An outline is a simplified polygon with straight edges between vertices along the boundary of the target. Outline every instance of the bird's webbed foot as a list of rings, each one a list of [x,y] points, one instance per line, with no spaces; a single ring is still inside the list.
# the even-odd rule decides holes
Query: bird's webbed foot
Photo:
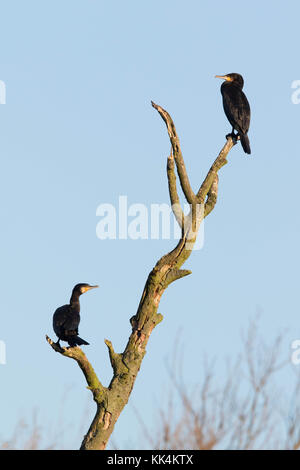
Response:
[[[227,141],[230,137],[233,141],[234,145],[236,144],[239,139],[240,139],[239,134],[235,134],[233,130],[232,132],[226,135],[226,137]]]

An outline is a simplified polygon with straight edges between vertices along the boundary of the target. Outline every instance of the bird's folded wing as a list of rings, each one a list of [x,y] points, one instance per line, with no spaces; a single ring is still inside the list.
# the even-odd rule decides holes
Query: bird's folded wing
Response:
[[[226,114],[230,111],[230,117],[228,116],[229,120],[235,122],[240,128],[243,133],[247,133],[250,123],[250,107],[247,99],[244,93],[240,90],[228,90],[223,94],[224,104],[224,109],[226,109]]]

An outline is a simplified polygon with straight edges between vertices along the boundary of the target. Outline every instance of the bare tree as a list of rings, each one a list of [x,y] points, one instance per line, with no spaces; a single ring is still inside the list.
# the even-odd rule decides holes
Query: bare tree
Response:
[[[284,335],[279,335],[269,346],[258,333],[256,322],[251,322],[246,337],[243,341],[243,351],[232,364],[228,364],[222,381],[217,380],[213,361],[203,364],[203,376],[194,390],[186,386],[180,369],[175,366],[168,368],[171,381],[171,389],[168,402],[158,410],[154,433],[135,410],[143,431],[145,440],[151,448],[160,450],[167,449],[177,450],[189,449],[200,450],[223,449],[245,450],[260,449],[300,449],[300,403],[299,399],[300,381],[299,373],[295,375],[294,389],[292,398],[288,397],[287,390],[283,392],[279,390],[280,374],[289,361],[282,359],[281,350]],[[176,396],[180,399],[179,405]]]
[[[105,449],[118,417],[127,403],[146,351],[146,346],[152,330],[162,321],[163,317],[158,311],[160,300],[167,287],[173,282],[192,272],[181,268],[192,252],[201,222],[214,208],[217,200],[218,188],[218,172],[227,162],[227,155],[236,142],[231,135],[227,136],[227,141],[208,172],[197,193],[192,190],[181,151],[179,139],[171,116],[161,107],[152,102],[152,106],[156,109],[166,124],[171,144],[171,151],[167,161],[167,174],[170,199],[174,215],[181,228],[181,239],[173,250],[159,259],[149,275],[136,313],[130,320],[132,331],[125,349],[122,353],[116,353],[110,341],[105,339],[113,371],[113,377],[108,387],[103,386],[83,351],[78,347],[62,348],[55,343],[47,336],[47,340],[54,350],[67,357],[74,359],[82,370],[97,407],[95,416],[81,445],[81,449]],[[175,165],[183,193],[187,202],[190,206],[190,213],[185,216],[179,200],[176,181]]]
[[[19,449],[26,450],[38,450],[43,446],[48,450],[53,450],[56,446],[56,439],[52,436],[46,435],[44,422],[40,419],[36,410],[33,410],[31,422],[21,417],[17,422],[10,438],[0,440],[0,450],[15,450]],[[47,439],[48,444],[44,445]]]
[[[282,333],[267,345],[258,330],[257,321],[252,321],[243,340],[243,351],[233,360],[225,362],[226,368],[220,374],[216,369],[216,359],[208,360],[204,357],[196,384],[186,387],[184,375],[183,353],[184,349],[177,339],[175,348],[170,354],[172,363],[167,365],[166,376],[170,378],[170,392],[166,397],[165,402],[161,403],[162,398],[165,394],[160,394],[160,407],[155,406],[157,417],[153,427],[144,421],[143,414],[131,404],[141,428],[141,441],[136,443],[135,448],[148,448],[162,450],[197,449],[201,450],[222,449],[281,449],[295,450],[300,448],[300,380],[299,369],[286,360],[282,351],[285,338]],[[5,439],[0,436],[0,450],[13,449],[51,449],[64,448],[64,437],[69,436],[69,429],[76,427],[76,436],[81,436],[87,421],[86,412],[82,417],[82,424],[77,426],[75,422],[68,423],[63,415],[64,401],[62,401],[58,419],[47,423],[34,409],[31,419],[23,418],[18,420],[11,436]],[[119,449],[118,443],[110,441],[114,449]],[[292,372],[289,376],[287,383],[287,372]],[[292,367],[291,371],[287,370],[288,366]]]

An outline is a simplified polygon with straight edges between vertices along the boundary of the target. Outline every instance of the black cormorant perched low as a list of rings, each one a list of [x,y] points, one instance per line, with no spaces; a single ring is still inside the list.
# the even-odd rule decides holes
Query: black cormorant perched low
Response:
[[[59,345],[60,340],[67,341],[70,346],[85,345],[90,344],[78,336],[78,328],[80,321],[80,306],[79,299],[80,295],[86,292],[91,289],[99,287],[97,285],[93,286],[86,283],[81,283],[76,285],[73,289],[70,301],[70,304],[65,305],[61,307],[57,308],[53,316],[53,327],[54,331],[58,338],[57,344]]]
[[[240,138],[243,149],[247,155],[251,153],[249,140],[247,135],[250,123],[250,105],[245,95],[242,90],[244,83],[243,77],[239,74],[235,73],[231,73],[223,76],[217,75],[215,77],[224,79],[225,81],[221,86],[221,91],[223,98],[223,105],[225,113],[232,127],[232,134],[235,138],[234,129],[237,131]]]

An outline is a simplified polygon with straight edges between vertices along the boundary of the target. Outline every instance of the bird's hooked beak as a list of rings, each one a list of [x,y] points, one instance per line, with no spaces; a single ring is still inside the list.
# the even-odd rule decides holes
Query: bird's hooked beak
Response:
[[[232,78],[227,75],[220,76],[222,75],[216,75],[215,78],[220,78],[227,81],[233,81]]]
[[[94,286],[87,286],[82,288],[82,293],[84,293],[92,289],[100,287],[97,285]]]

